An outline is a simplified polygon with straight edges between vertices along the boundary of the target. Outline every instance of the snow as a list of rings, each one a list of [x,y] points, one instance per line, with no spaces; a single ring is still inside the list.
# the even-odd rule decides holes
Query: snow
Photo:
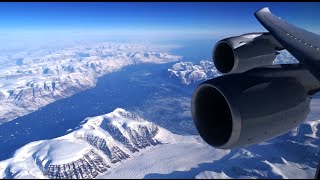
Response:
[[[194,64],[191,62],[185,61],[181,61],[173,65],[172,66],[172,67],[168,69],[171,78],[172,77],[178,79],[183,85],[187,85],[198,84],[207,80],[217,77],[221,75],[221,73],[216,69],[212,60],[201,60],[199,64]],[[289,64],[298,63],[298,62],[288,51],[284,50],[283,50],[279,52],[279,53],[276,57],[276,58],[273,62],[273,64]]]
[[[72,177],[76,173],[78,178],[181,178],[196,178],[200,179],[207,178],[313,178],[319,158],[319,134],[320,120],[314,119],[316,110],[311,106],[311,113],[308,117],[308,120],[296,129],[284,135],[262,143],[243,148],[231,150],[221,150],[210,147],[198,135],[177,135],[157,125],[121,108],[116,108],[113,112],[95,117],[88,117],[76,128],[69,134],[54,139],[32,142],[17,150],[13,157],[0,163],[0,178],[49,178]],[[95,167],[92,171],[73,169],[67,167],[85,168],[90,166]],[[320,99],[316,98],[311,101],[316,105],[320,104]]]
[[[284,50],[280,51],[278,55],[277,54],[275,61],[274,59],[273,64],[291,64],[298,63],[298,59],[297,61],[296,58],[291,55],[287,50]]]
[[[320,116],[320,99],[317,94],[311,101],[311,111],[306,121],[297,128],[286,134],[265,142],[247,147],[231,150],[221,150],[210,147],[198,136],[184,135],[177,135],[120,107],[110,113],[94,117],[89,117],[82,121],[77,128],[68,130],[68,134],[54,139],[32,142],[17,150],[12,158],[0,162],[0,178],[99,178],[187,178],[209,179],[216,178],[313,178],[319,158]],[[185,84],[204,80],[218,75],[211,61],[203,61],[195,65],[190,62],[180,62],[175,64],[168,71],[180,81]],[[92,77],[96,77],[98,70],[104,62],[88,54],[80,54],[95,59],[84,67],[71,64],[74,70],[63,72],[61,76],[69,77],[71,82],[76,84],[78,72],[88,72],[86,66],[96,71]],[[65,85],[56,79],[54,87],[46,77],[41,77],[27,83],[31,87],[41,86],[44,82],[49,90]],[[0,86],[7,88],[23,88],[27,81],[23,78],[0,80]],[[135,58],[151,58],[153,54],[157,57],[166,57],[166,54],[140,52],[128,54]],[[106,57],[113,57],[116,51],[106,51]],[[166,97],[159,100],[172,103],[174,99]],[[0,98],[10,96],[10,92],[4,92]],[[282,63],[281,56],[274,63]],[[116,49],[125,49],[125,46],[116,46]],[[186,111],[191,104],[185,103]],[[184,102],[189,102],[189,99],[182,100],[180,104]],[[157,111],[158,107],[153,107],[152,111]],[[118,51],[121,57],[126,55]],[[27,63],[28,59],[24,59],[23,64]],[[285,57],[290,57],[283,51]],[[64,69],[70,66],[59,67]],[[57,88],[55,92],[61,93]],[[94,167],[90,171],[88,167]],[[43,73],[40,68],[39,73]]]
[[[121,108],[117,108],[113,112],[99,116],[86,118],[73,132],[57,138],[33,142],[26,145],[16,151],[13,157],[7,160],[0,162],[0,178],[66,178],[70,177],[87,178],[103,177],[104,178],[130,178],[157,177],[158,175],[190,170],[197,167],[198,163],[204,163],[213,161],[221,158],[229,152],[225,150],[215,150],[209,146],[198,136],[185,136],[174,134]]]
[[[282,160],[285,162],[281,163],[271,163],[267,161],[268,160],[262,161],[271,167],[271,172],[274,174],[278,175],[283,178],[285,179],[299,177],[307,177],[311,178],[313,177],[309,175],[314,175],[315,173],[315,169],[313,168],[308,168],[307,166],[299,164],[299,163],[288,162],[287,163],[285,159]]]
[[[169,174],[176,172],[181,172],[188,171],[194,168],[198,167],[198,163],[204,163],[213,161],[219,159],[223,156],[228,153],[228,151],[214,150],[208,146],[202,143],[194,143],[186,143],[169,144],[163,145],[160,147],[152,149],[148,151],[120,166],[116,167],[109,172],[105,174],[98,177],[98,178],[115,179],[123,179],[160,178],[164,177]],[[169,178],[179,178],[173,175]],[[192,140],[192,137],[189,138]]]
[[[232,179],[228,176],[223,172],[218,173],[211,171],[205,171],[196,176],[196,179]]]
[[[170,72],[170,77],[178,78],[182,84],[187,85],[194,84],[199,81],[203,81],[219,76],[220,74],[213,64],[213,62],[205,60],[201,60],[198,66],[196,63],[195,65],[191,62],[182,62],[182,61],[173,65],[172,67],[168,69],[169,74]]]
[[[150,63],[159,64],[171,62],[181,59],[181,56],[170,55],[153,45],[106,42],[95,44],[83,44],[67,48],[50,50],[46,49],[31,50],[18,52],[4,56],[3,62],[0,66],[0,101],[1,105],[0,112],[0,124],[35,111],[39,108],[49,104],[57,100],[68,97],[78,92],[95,87],[98,78],[106,74],[117,71],[126,66],[143,63]],[[16,65],[15,61],[23,58],[23,64]]]
[[[46,143],[42,143],[42,144],[38,146],[37,150],[35,150],[36,154],[32,155],[40,159],[39,160],[47,162],[47,161],[51,161],[50,164],[54,165],[59,164],[63,164],[67,163],[71,161],[75,161],[81,158],[85,153],[89,151],[89,148],[86,144],[82,143],[73,141],[75,140],[69,139],[57,139],[54,141],[50,141]]]

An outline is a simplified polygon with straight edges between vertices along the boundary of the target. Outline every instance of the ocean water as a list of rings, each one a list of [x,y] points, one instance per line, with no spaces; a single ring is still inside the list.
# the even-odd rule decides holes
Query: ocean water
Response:
[[[169,41],[157,42],[160,44],[171,44],[181,46],[178,48],[172,49],[170,52],[174,54],[181,55],[183,55],[183,60],[186,61],[190,61],[196,63],[200,61],[198,60],[207,60],[211,61],[212,59],[212,53],[215,43],[220,39],[212,38],[207,38],[209,39],[205,39],[197,40],[199,39],[193,40],[189,40],[181,41],[183,40],[175,41]]]
[[[140,116],[157,124],[175,133],[182,134],[196,134],[190,113],[188,115],[190,101],[191,96],[195,86],[184,86],[176,79],[169,78],[168,70],[175,62],[160,65],[152,64],[143,64],[128,66],[117,72],[105,75],[99,78],[96,87],[76,94],[70,97],[56,101],[34,112],[11,121],[0,126],[0,160],[10,158],[17,149],[31,142],[41,140],[50,139],[64,135],[79,126],[79,123],[87,117],[97,116],[111,112],[116,108],[120,107],[135,113]],[[193,41],[191,42],[173,42],[180,45],[185,45],[170,52],[174,54],[183,55],[185,60],[197,63],[202,59],[207,59],[209,55],[203,52],[211,52],[207,49],[210,45],[212,41]],[[183,113],[187,113],[182,116]]]
[[[162,98],[174,97],[178,98],[191,96],[192,88],[188,88],[176,83],[178,81],[169,79],[169,75],[167,70],[173,63],[160,65],[148,64],[135,65],[127,67],[117,72],[112,73],[99,78],[96,87],[76,94],[68,98],[60,100],[41,108],[37,111],[21,117],[0,126],[0,161],[9,158],[15,150],[30,142],[58,137],[66,134],[69,129],[73,129],[79,125],[79,123],[87,117],[91,117],[108,113],[112,111],[116,108],[120,107],[133,112],[139,109],[139,115],[146,119],[164,116],[175,118],[175,113],[179,113],[179,109],[173,105],[167,110],[163,111],[156,115],[152,111],[152,104],[157,103],[157,97]],[[176,123],[178,127],[180,122],[165,119],[158,119],[165,128],[174,130]],[[149,99],[153,99],[149,107],[149,114],[143,112],[143,106]],[[188,122],[189,126],[192,124],[191,117],[188,117]]]

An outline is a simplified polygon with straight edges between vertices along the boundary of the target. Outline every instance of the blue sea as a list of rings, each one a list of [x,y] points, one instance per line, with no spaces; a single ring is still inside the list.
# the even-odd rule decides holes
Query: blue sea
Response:
[[[163,65],[147,64],[131,65],[120,70],[120,71],[105,75],[99,78],[96,87],[76,94],[70,97],[60,100],[41,108],[37,111],[21,117],[0,126],[0,160],[10,158],[17,149],[31,142],[41,140],[50,139],[65,135],[71,130],[79,126],[79,123],[87,117],[92,117],[108,113],[119,107],[133,112],[137,111],[138,114],[144,118],[164,127],[173,132],[181,134],[196,134],[191,117],[179,117],[178,113],[181,113],[180,109],[174,104],[166,110],[161,110],[157,115],[151,112],[158,112],[153,110],[153,105],[159,105],[156,98],[177,98],[190,98],[195,86],[183,86],[178,80],[170,79],[167,69],[171,67],[174,63],[161,64]],[[198,41],[194,42],[178,42],[187,44],[183,48],[174,49],[171,53],[185,56],[184,60],[198,62],[202,59],[209,59],[211,55],[212,47],[209,49],[211,42],[207,41]],[[148,112],[143,111],[147,102],[148,104]]]

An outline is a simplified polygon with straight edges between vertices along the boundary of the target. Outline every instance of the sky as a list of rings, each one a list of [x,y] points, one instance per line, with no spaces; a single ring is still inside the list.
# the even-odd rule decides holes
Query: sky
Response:
[[[249,2],[227,2],[189,3],[151,2],[147,3],[143,2],[123,2],[119,3],[113,2],[98,2],[94,3],[82,2],[75,3],[69,2],[44,2],[40,3],[36,2],[30,2],[26,3],[20,2],[8,3],[0,2],[0,40],[4,41],[23,40],[35,41],[41,39],[58,39],[58,37],[65,39],[73,39],[81,38],[85,39],[107,37],[115,39],[136,39],[203,39],[209,37],[217,37],[241,34],[241,33],[266,31],[255,18],[253,13],[259,9],[267,6],[274,14],[291,23],[316,33],[320,32],[320,25],[319,21],[320,13],[320,3],[316,2],[309,2],[305,3],[297,2],[261,2],[257,3]]]

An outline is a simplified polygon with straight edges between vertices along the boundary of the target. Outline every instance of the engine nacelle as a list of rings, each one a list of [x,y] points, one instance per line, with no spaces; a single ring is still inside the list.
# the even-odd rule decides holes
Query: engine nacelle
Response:
[[[312,89],[319,88],[319,82],[306,70],[301,70],[289,68],[285,71],[280,65],[279,68],[266,68],[256,69],[240,74],[232,74],[218,77],[207,81],[199,85],[194,92],[192,99],[192,116],[196,127],[200,135],[207,143],[216,148],[223,149],[227,149],[246,146],[267,140],[285,133],[296,127],[305,120],[310,110],[310,95],[308,94]],[[309,78],[309,84],[303,84],[304,78]]]
[[[213,61],[216,67],[220,72],[225,74],[236,73],[241,73],[254,68],[269,65],[275,60],[277,54],[277,50],[282,50],[283,48],[281,44],[271,35],[268,33],[251,33],[249,34],[227,38],[220,41],[215,45],[213,52]]]

